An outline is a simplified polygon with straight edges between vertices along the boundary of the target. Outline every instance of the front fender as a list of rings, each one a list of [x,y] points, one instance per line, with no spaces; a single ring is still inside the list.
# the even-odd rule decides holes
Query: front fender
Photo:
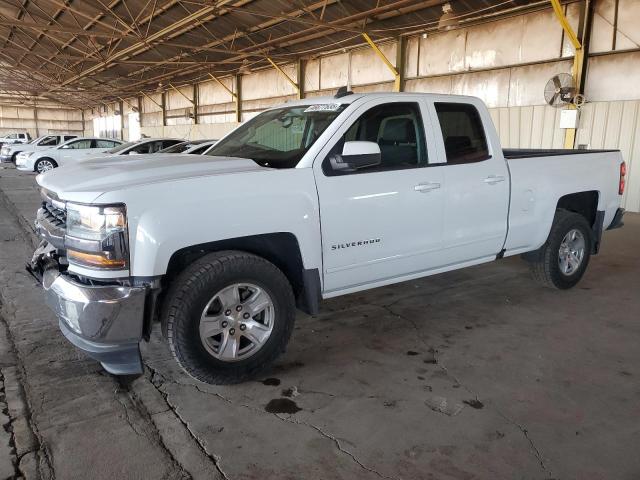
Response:
[[[129,191],[113,192],[100,198],[100,203],[125,199],[129,224],[130,248],[130,271],[133,276],[156,276],[165,274],[172,255],[179,250],[195,245],[235,238],[281,232],[291,232],[297,239],[305,269],[320,268],[321,258],[319,213],[315,183],[311,168],[247,172],[161,182],[137,187]]]

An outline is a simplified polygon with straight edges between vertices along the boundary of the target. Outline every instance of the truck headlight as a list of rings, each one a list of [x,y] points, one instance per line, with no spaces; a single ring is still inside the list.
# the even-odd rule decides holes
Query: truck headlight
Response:
[[[127,269],[129,256],[126,211],[125,205],[90,206],[67,203],[67,225],[65,239],[65,246],[69,263],[90,268],[109,269]]]

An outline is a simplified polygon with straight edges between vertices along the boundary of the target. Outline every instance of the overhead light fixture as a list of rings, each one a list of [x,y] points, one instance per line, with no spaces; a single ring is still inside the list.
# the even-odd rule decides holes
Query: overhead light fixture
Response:
[[[446,31],[450,30],[455,27],[458,23],[453,12],[453,10],[450,3],[446,3],[442,5],[443,14],[440,18],[438,25],[438,29]]]

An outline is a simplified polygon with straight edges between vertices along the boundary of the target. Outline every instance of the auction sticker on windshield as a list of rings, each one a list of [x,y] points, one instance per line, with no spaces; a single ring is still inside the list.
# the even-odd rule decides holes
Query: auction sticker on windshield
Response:
[[[338,111],[340,107],[340,104],[316,104],[310,106],[304,110],[304,113],[310,112],[323,111]]]

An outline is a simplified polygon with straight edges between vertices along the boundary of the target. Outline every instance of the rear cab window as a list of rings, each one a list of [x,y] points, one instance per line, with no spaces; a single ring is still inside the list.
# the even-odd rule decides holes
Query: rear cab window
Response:
[[[464,164],[484,161],[490,158],[487,141],[481,117],[475,106],[467,103],[453,103],[435,102],[434,104],[442,133],[447,160],[447,164]]]

